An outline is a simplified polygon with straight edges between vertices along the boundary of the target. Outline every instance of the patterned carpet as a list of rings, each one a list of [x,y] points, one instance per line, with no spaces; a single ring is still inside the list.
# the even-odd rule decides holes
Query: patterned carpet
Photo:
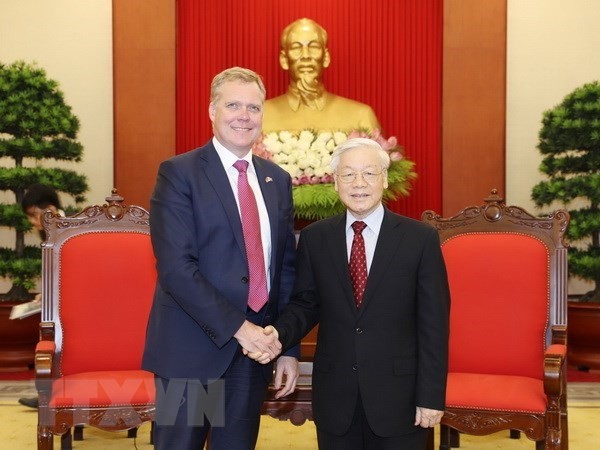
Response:
[[[18,398],[36,395],[33,381],[0,381],[0,448],[9,448],[13,450],[26,450],[35,449],[35,434],[37,415],[35,410],[21,406],[17,402]],[[570,383],[568,387],[570,450],[588,450],[598,448],[600,438],[600,383]],[[262,420],[257,450],[317,450],[314,425],[311,421],[297,428],[288,422],[280,422],[265,416]],[[73,448],[84,450],[110,450],[124,449],[153,450],[149,442],[149,425],[145,425],[140,428],[137,439],[128,439],[124,433],[109,433],[87,427],[84,432],[84,441],[74,443]],[[518,440],[508,439],[508,432],[503,432],[488,436],[461,436],[461,450],[490,450],[494,449],[513,450],[534,450],[535,444],[524,437]],[[55,437],[55,448],[60,448],[60,439]]]

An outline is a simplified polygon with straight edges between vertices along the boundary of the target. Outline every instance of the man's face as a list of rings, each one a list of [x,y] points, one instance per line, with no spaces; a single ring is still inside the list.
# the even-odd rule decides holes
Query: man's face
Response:
[[[317,28],[311,24],[299,24],[290,30],[285,48],[282,49],[281,56],[281,62],[284,69],[289,70],[291,79],[296,82],[300,81],[308,87],[314,86],[320,79],[322,75],[323,69],[329,65],[329,54],[321,38]]]
[[[213,133],[220,143],[239,157],[243,156],[249,151],[260,134],[262,129],[263,107],[264,99],[257,83],[247,83],[240,81],[224,82],[220,89],[220,95],[209,107],[209,116],[213,124]]]
[[[369,147],[359,147],[344,152],[341,156],[335,176],[335,188],[341,200],[352,214],[358,219],[364,218],[376,209],[382,200],[384,189],[388,187],[387,172],[382,169],[381,160],[376,150]],[[352,178],[356,178],[352,181],[344,182]]]

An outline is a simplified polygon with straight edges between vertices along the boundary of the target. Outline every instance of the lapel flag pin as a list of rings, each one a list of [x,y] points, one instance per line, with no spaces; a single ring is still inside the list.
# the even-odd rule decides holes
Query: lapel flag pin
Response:
[[[265,180],[266,183],[272,182],[273,181],[271,177],[266,177]]]

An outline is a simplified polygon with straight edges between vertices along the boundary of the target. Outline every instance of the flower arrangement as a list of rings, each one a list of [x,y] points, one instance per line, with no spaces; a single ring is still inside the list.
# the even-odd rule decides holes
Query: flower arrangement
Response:
[[[395,137],[385,139],[379,130],[371,131],[356,130],[346,133],[341,131],[331,132],[316,132],[312,130],[304,130],[297,134],[286,131],[272,132],[265,135],[254,145],[253,153],[276,163],[289,173],[292,178],[295,213],[297,218],[313,220],[329,217],[344,211],[344,207],[335,191],[330,167],[331,157],[335,147],[350,138],[363,137],[375,140],[389,153],[391,162],[388,172],[388,187],[384,193],[384,200],[394,200],[400,196],[408,195],[411,181],[417,177],[413,170],[414,163],[404,157],[403,149],[399,146]]]

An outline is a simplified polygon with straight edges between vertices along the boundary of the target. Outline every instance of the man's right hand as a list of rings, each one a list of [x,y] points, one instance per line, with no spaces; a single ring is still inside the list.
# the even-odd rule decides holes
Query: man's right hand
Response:
[[[268,353],[254,352],[250,352],[244,351],[244,354],[250,358],[262,364],[266,364],[273,360]],[[279,336],[277,331],[272,325],[268,325],[263,329],[263,333],[268,336],[268,335],[273,335],[277,340]],[[281,352],[281,348],[280,348],[279,352]],[[278,340],[280,347],[281,345]]]
[[[265,332],[263,328],[245,320],[240,329],[236,332],[234,336],[242,347],[244,354],[249,356],[261,363],[265,364],[274,359],[280,354],[282,346],[277,337],[277,333],[269,332]]]

